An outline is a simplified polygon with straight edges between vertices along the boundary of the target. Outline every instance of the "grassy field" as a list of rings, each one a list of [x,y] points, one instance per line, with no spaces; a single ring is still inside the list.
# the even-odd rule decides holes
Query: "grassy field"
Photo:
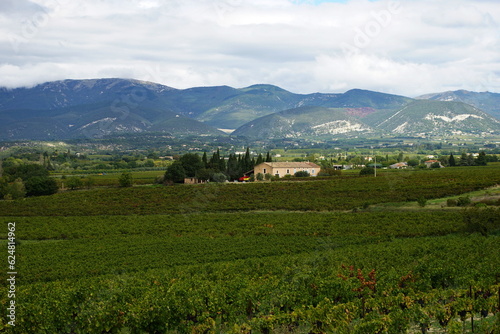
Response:
[[[1,238],[0,248],[7,249],[9,223],[16,222],[16,327],[8,327],[6,314],[0,318],[0,332],[13,333],[401,333],[454,333],[471,332],[474,317],[474,333],[497,333],[500,328],[498,309],[500,282],[500,241],[498,208],[441,207],[449,197],[495,195],[500,178],[500,167],[475,168],[387,172],[376,178],[351,175],[318,181],[164,186],[144,186],[129,188],[102,188],[64,192],[53,196],[0,202]],[[8,286],[0,286],[0,304],[6,313]],[[0,279],[5,282],[9,271],[6,267],[0,274]],[[422,197],[429,203],[421,208],[416,201]]]
[[[79,173],[68,175],[60,173],[53,175],[58,182],[60,188],[67,186],[64,178],[73,177],[78,177],[84,180],[91,178],[92,182],[92,187],[119,187],[119,178],[123,172],[131,173],[135,185],[149,185],[154,184],[157,178],[163,176],[166,170],[138,171],[134,171],[124,170],[122,171],[91,172]],[[81,188],[85,188],[84,184]]]

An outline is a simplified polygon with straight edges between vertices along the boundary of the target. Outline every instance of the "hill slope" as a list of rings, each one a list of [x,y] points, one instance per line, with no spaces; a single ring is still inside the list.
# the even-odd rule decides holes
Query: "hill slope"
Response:
[[[442,101],[450,101],[461,102],[469,104],[477,108],[482,110],[500,120],[500,94],[496,93],[486,92],[474,92],[463,90],[458,90],[456,91],[451,91],[439,93],[428,94],[417,97],[417,99],[424,99]]]
[[[373,131],[370,127],[349,115],[345,109],[306,106],[283,111],[259,118],[240,127],[232,134],[235,136],[244,136],[250,138],[272,139],[279,138],[290,138],[317,137],[341,135],[349,136],[349,135],[369,132]]]
[[[460,102],[451,102],[435,101],[417,100],[410,103],[394,113],[386,119],[375,124],[376,128],[398,134],[413,135],[441,135],[464,134],[471,134],[480,135],[494,133],[498,134],[500,127],[500,122],[491,116],[480,110],[470,105]]]

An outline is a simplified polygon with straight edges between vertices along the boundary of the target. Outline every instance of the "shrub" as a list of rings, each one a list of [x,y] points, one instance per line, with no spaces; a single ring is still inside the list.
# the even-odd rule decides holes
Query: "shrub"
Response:
[[[211,178],[211,180],[218,183],[222,183],[226,181],[227,179],[226,175],[222,173],[214,173]]]
[[[417,200],[418,205],[421,207],[425,207],[427,203],[427,199],[424,197],[419,197]]]
[[[332,168],[322,168],[318,176],[338,176],[342,175],[342,170],[340,170]]]
[[[459,197],[458,200],[457,205],[460,206],[467,206],[471,204],[471,200],[469,196],[462,196],[464,197]]]
[[[57,183],[55,179],[48,177],[35,176],[37,177],[32,177],[28,179],[25,183],[26,191],[26,196],[36,196],[51,195],[57,193],[58,189]]]
[[[133,184],[133,178],[131,173],[125,172],[123,173],[122,173],[118,180],[119,182],[120,187],[131,187]]]
[[[84,185],[87,189],[91,189],[94,185],[95,184],[95,180],[91,177],[89,176],[88,178],[83,181]]]
[[[68,188],[72,190],[74,190],[82,187],[83,185],[82,179],[81,178],[76,176],[71,176],[73,177],[68,178],[66,182]]]
[[[475,207],[473,208],[465,209],[462,214],[465,225],[465,231],[471,233],[479,233],[484,236],[486,236],[492,232],[500,229],[500,220],[499,209],[493,208],[479,208]]]
[[[309,172],[305,171],[299,171],[295,173],[294,176],[297,177],[308,177],[310,176]]]
[[[447,202],[447,206],[450,207],[456,207],[458,204],[457,200],[453,199],[448,199]]]
[[[375,173],[375,172],[374,168],[370,167],[366,167],[362,169],[361,168],[359,175],[374,175]]]
[[[439,162],[435,162],[431,164],[430,168],[441,168],[441,163]]]

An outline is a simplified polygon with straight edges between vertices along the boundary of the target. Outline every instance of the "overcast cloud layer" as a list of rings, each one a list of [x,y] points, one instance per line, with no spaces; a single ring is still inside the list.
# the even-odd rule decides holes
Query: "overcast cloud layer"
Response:
[[[0,86],[12,87],[31,86],[45,81],[110,77],[133,78],[160,83],[177,88],[220,85],[243,87],[258,83],[274,84],[296,93],[341,92],[354,88],[360,88],[409,96],[459,89],[500,92],[500,2],[495,0],[349,0],[343,1],[285,0],[0,0]]]

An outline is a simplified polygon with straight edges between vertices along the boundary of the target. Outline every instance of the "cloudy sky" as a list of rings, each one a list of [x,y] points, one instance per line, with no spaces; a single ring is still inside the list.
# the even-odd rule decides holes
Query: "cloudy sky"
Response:
[[[176,88],[200,86],[227,85],[240,88],[259,83],[274,84],[296,93],[341,92],[354,88],[359,88],[410,96],[459,89],[500,92],[500,1],[492,0],[196,0],[0,0],[0,86],[12,87],[31,86],[45,81],[110,77],[133,78],[161,83]]]

